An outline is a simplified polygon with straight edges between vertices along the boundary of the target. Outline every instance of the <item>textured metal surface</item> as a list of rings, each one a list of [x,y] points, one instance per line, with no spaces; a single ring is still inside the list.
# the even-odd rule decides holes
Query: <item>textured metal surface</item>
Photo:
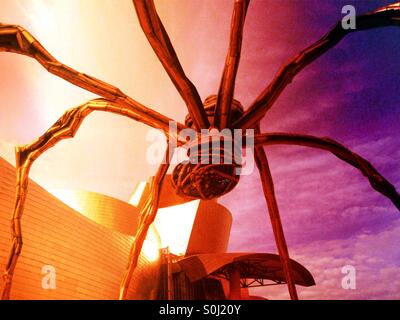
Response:
[[[1,294],[2,299],[9,299],[13,276],[16,264],[22,249],[23,242],[22,235],[21,220],[23,215],[28,189],[30,169],[36,159],[46,151],[62,140],[74,137],[84,119],[93,111],[100,111],[111,112],[132,118],[137,120],[136,115],[127,110],[121,111],[120,107],[114,105],[103,99],[95,99],[81,106],[68,110],[49,130],[36,140],[28,145],[16,147],[16,166],[17,184],[15,206],[11,220],[12,240],[12,244],[10,252],[3,275],[4,283]]]
[[[232,223],[232,214],[226,207],[218,203],[214,200],[207,201],[201,200],[198,209],[193,225],[185,255],[188,256],[193,254],[212,253],[223,253],[227,251]]]
[[[298,54],[287,64],[282,67],[274,79],[250,106],[238,119],[233,117],[233,111],[236,103],[233,97],[235,79],[239,63],[244,22],[249,0],[235,0],[232,20],[230,42],[222,78],[214,111],[208,114],[201,102],[199,95],[195,87],[186,76],[181,66],[168,36],[157,14],[153,1],[134,0],[134,5],[142,28],[151,45],[187,106],[192,124],[198,131],[203,128],[210,129],[210,120],[221,129],[257,128],[260,121],[286,87],[301,70],[337,44],[349,33],[374,28],[400,25],[400,2],[357,17],[357,29],[343,29],[340,22],[322,38]],[[178,124],[178,132],[172,133],[168,131],[171,119],[142,105],[122,92],[116,87],[85,74],[79,72],[59,62],[27,31],[19,26],[0,23],[0,51],[11,52],[28,56],[34,58],[49,72],[73,84],[98,95],[104,98],[92,100],[82,106],[69,110],[58,122],[36,141],[29,145],[16,148],[17,186],[14,211],[11,219],[12,245],[4,273],[3,299],[9,299],[14,270],[22,248],[21,220],[28,191],[29,171],[35,159],[62,139],[73,137],[85,117],[94,110],[111,112],[128,117],[164,131],[168,139],[178,139],[178,146],[186,143],[175,135],[181,130],[187,128],[182,124]],[[195,167],[183,162],[172,177],[178,193],[208,199],[220,196],[232,190],[237,181],[237,177],[231,173],[234,165]],[[299,144],[329,150],[343,160],[361,170],[368,178],[375,189],[391,199],[399,209],[399,195],[393,186],[385,179],[365,160],[332,140],[295,136],[287,134],[279,143]],[[297,298],[288,252],[284,237],[273,187],[273,183],[266,156],[262,146],[271,142],[271,136],[266,140],[260,135],[255,158],[260,172],[277,244],[289,289],[292,298]],[[162,163],[152,183],[148,199],[143,208],[137,236],[132,248],[126,275],[121,285],[120,298],[125,298],[131,277],[136,265],[147,231],[157,212],[161,184],[169,165]],[[216,178],[218,183],[212,183]]]
[[[226,275],[228,279],[232,268],[240,271],[240,278],[257,279],[265,279],[277,282],[285,282],[285,275],[283,271],[282,264],[278,255],[266,253],[222,253],[218,254],[200,254],[191,256],[177,261],[178,264],[192,282],[205,278],[212,275]],[[294,280],[298,285],[305,286],[314,286],[315,282],[310,272],[303,266],[299,263],[291,259],[290,261],[293,270]],[[242,265],[237,267],[232,266],[237,264]]]
[[[24,239],[24,246],[15,269],[10,299],[17,300],[30,300],[45,299],[54,300],[101,299],[115,299],[118,295],[120,281],[124,273],[126,264],[133,239],[132,235],[123,234],[117,230],[96,223],[69,207],[33,181],[29,181],[29,188],[22,222]],[[10,213],[14,206],[16,168],[0,157],[0,265],[2,270],[6,263],[10,244],[10,229],[9,225]],[[144,254],[140,256],[138,265],[132,278],[132,282],[127,295],[127,299],[155,299],[159,275],[160,261],[153,256],[147,257],[145,249]],[[107,198],[108,214],[116,219],[122,219],[132,213],[123,211],[119,203],[114,203],[115,199]],[[47,289],[41,285],[46,275],[41,270],[46,265],[50,265],[55,268],[55,289]],[[156,239],[154,239],[154,247],[158,246]],[[101,214],[102,208],[97,212]]]
[[[86,217],[99,224],[112,230],[131,235],[135,235],[137,228],[139,213],[139,209],[121,200],[105,195],[94,192],[79,190],[52,190],[53,194],[77,211]]]
[[[232,190],[237,185],[239,178],[236,174],[236,169],[238,166],[234,164],[193,164],[188,161],[180,163],[176,166],[173,172],[172,177],[173,184],[179,195],[190,199],[202,199],[206,200],[218,198]]]

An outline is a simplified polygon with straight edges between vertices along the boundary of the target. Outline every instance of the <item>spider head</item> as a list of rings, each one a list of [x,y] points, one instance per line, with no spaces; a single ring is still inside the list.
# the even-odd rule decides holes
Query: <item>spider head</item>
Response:
[[[214,123],[214,118],[216,106],[217,99],[217,95],[209,95],[205,100],[203,104],[206,114],[211,125]],[[230,114],[230,122],[233,123],[240,118],[243,113],[244,113],[244,109],[240,102],[237,100],[233,99]],[[191,114],[188,114],[185,119],[185,125],[190,128],[194,128],[193,123],[193,121],[190,115]]]

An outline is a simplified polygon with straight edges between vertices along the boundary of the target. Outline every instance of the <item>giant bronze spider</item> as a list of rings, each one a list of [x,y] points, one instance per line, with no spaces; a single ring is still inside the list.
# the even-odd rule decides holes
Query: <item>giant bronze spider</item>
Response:
[[[202,129],[255,129],[255,159],[259,171],[277,246],[291,299],[298,299],[287,248],[275,195],[273,182],[268,162],[263,146],[277,144],[301,145],[328,151],[359,170],[367,177],[372,187],[391,200],[396,207],[400,210],[400,196],[393,185],[384,178],[370,163],[341,144],[331,139],[291,133],[260,133],[260,121],[292,80],[304,68],[337,44],[349,33],[374,28],[400,25],[400,1],[366,14],[357,16],[357,29],[344,29],[340,21],[319,40],[302,51],[281,68],[272,81],[245,111],[239,102],[233,99],[235,80],[239,64],[244,23],[250,0],[235,0],[231,26],[229,47],[217,96],[208,97],[203,105],[196,88],[186,76],[164,27],[157,13],[153,0],[133,0],[140,24],[150,44],[188,108],[189,113],[184,124],[177,123],[178,133],[184,129],[193,128],[198,132]],[[176,136],[172,136],[169,130],[169,124],[172,119],[146,107],[125,94],[116,87],[73,69],[59,62],[25,29],[17,25],[0,24],[0,51],[12,52],[34,58],[49,72],[75,85],[97,94],[101,97],[69,110],[45,133],[31,144],[16,147],[17,190],[14,210],[11,221],[12,235],[12,245],[3,277],[2,299],[9,299],[14,270],[22,248],[21,221],[28,189],[28,177],[31,166],[40,155],[63,139],[73,138],[85,118],[93,111],[101,111],[110,112],[124,116],[161,130],[165,133],[167,140],[178,139],[178,146],[185,146],[186,140]],[[240,165],[236,163],[224,164],[200,164],[194,165],[186,162],[177,165],[172,175],[177,193],[185,197],[209,199],[218,197],[232,190],[239,178],[233,169]],[[136,237],[131,249],[130,258],[124,278],[121,283],[119,298],[125,300],[130,280],[137,264],[140,252],[148,230],[156,215],[158,206],[160,189],[169,166],[174,147],[168,146],[164,162],[159,167],[151,183],[151,191],[142,210]]]

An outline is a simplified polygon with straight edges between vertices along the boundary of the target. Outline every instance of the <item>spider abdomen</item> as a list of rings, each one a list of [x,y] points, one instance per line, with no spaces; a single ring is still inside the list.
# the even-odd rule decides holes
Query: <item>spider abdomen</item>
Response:
[[[239,178],[236,174],[237,165],[233,164],[194,164],[189,161],[185,161],[177,165],[174,170],[172,176],[173,184],[178,194],[184,197],[199,199],[211,199],[219,197],[229,192],[237,185]]]
[[[233,140],[228,139],[228,143],[224,145],[225,140],[221,137],[218,146],[212,146],[209,142],[196,144],[188,150],[189,160],[179,163],[174,169],[172,176],[172,182],[178,194],[184,197],[199,199],[211,199],[219,197],[231,191],[237,184],[239,180],[241,153],[241,148],[233,143]]]

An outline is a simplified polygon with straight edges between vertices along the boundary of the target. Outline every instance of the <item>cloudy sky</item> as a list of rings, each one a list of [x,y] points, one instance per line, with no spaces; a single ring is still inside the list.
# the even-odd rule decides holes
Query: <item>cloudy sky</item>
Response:
[[[284,146],[266,148],[275,181],[278,200],[291,255],[310,270],[318,286],[299,290],[303,298],[326,299],[400,298],[400,215],[391,202],[371,189],[367,180],[356,170],[326,152],[299,147]],[[400,29],[391,27],[350,35],[334,49],[305,69],[286,90],[262,122],[262,131],[284,131],[329,136],[341,142],[372,162],[381,173],[399,189],[400,185],[400,102],[399,98],[400,86]],[[186,114],[184,104],[160,65],[142,33],[130,0],[101,0],[72,1],[50,0],[2,0],[0,6],[0,22],[21,24],[31,31],[57,59],[80,71],[114,84],[138,101],[182,122]],[[85,123],[74,140],[64,141],[36,162],[31,177],[47,188],[85,189],[104,193],[124,200],[128,199],[136,182],[145,179],[154,173],[155,167],[146,163],[146,148],[152,143],[146,140],[149,131],[146,126],[113,115],[93,114]],[[358,13],[366,12],[391,2],[383,1],[254,0],[249,7],[235,97],[247,106],[268,83],[281,65],[297,52],[320,37],[341,18],[341,7],[353,3]],[[12,146],[29,142],[41,134],[69,108],[95,97],[49,74],[36,62],[25,57],[3,53],[0,57],[0,154],[12,161]],[[156,5],[187,74],[196,85],[203,99],[217,91],[227,48],[232,2],[223,0],[159,0]],[[220,201],[232,211],[234,219],[229,251],[276,252],[258,174],[242,177],[237,188]],[[356,267],[356,290],[345,290],[341,288],[342,268],[345,264]],[[284,287],[254,290],[272,299],[289,297]]]

